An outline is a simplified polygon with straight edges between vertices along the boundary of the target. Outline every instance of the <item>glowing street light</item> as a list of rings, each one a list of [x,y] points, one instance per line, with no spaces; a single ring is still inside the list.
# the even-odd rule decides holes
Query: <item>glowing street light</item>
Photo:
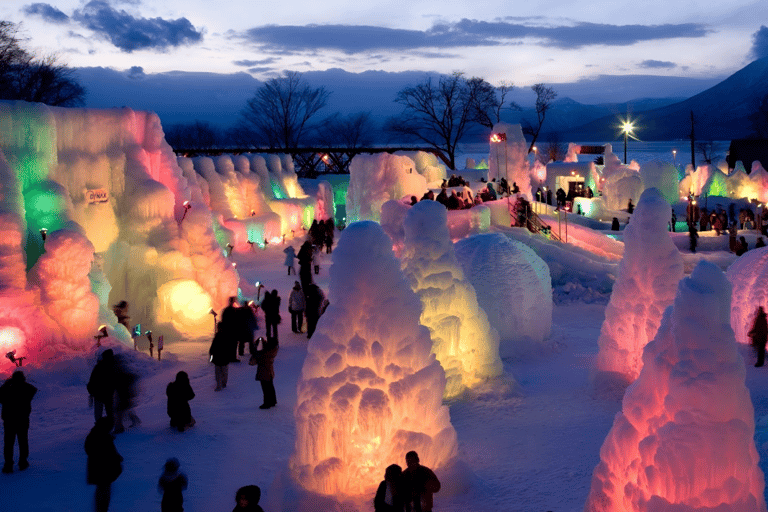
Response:
[[[635,138],[633,133],[634,127],[633,123],[627,117],[627,120],[622,122],[621,130],[624,134],[624,164],[627,165],[627,143],[628,137]]]
[[[97,343],[97,347],[101,347],[101,340],[109,336],[106,325],[102,325],[99,327],[98,334],[93,338],[95,338]]]

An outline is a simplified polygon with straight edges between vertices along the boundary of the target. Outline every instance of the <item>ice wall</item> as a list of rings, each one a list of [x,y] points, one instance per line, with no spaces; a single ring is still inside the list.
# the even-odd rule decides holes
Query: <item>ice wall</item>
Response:
[[[644,188],[643,180],[639,172],[631,168],[622,166],[609,174],[605,175],[605,180],[602,188],[604,200],[608,209],[613,210],[619,210],[626,209],[630,198],[635,205]]]
[[[26,257],[27,268],[39,263],[28,279],[39,291],[37,298],[19,294],[13,307],[0,318],[23,317],[25,323],[34,322],[34,341],[25,330],[19,352],[34,350],[36,357],[46,357],[35,345],[81,348],[93,344],[94,327],[110,315],[104,315],[105,302],[129,301],[132,319],[165,334],[168,341],[182,331],[173,325],[184,326],[188,311],[180,311],[166,322],[159,320],[161,305],[169,299],[160,291],[165,283],[186,280],[197,283],[196,292],[205,295],[209,304],[220,308],[237,289],[237,274],[221,256],[211,229],[210,213],[204,204],[196,204],[196,210],[208,212],[196,221],[184,220],[191,227],[195,222],[203,224],[195,238],[179,224],[186,210],[183,204],[191,199],[204,200],[203,194],[191,184],[166,141],[157,115],[128,109],[66,109],[22,102],[0,102],[0,149],[7,164],[2,173],[4,217],[8,234],[17,233],[6,245],[5,260],[14,266],[14,278],[3,284],[0,294],[14,295],[26,277],[16,266]],[[103,276],[89,276],[95,251],[104,270]],[[46,228],[48,239],[44,245],[40,229]],[[100,296],[85,291],[98,288]],[[108,292],[110,300],[97,298]]]
[[[520,193],[531,199],[531,190],[530,175],[527,156],[527,144],[523,135],[521,126],[500,122],[493,126],[493,134],[504,134],[503,140],[495,142],[490,141],[489,167],[488,180],[491,181],[495,178],[498,182],[502,177],[506,178],[511,188],[514,181],[520,189]]]
[[[447,381],[444,398],[453,398],[500,375],[503,369],[499,355],[499,339],[497,331],[489,323],[485,312],[480,308],[474,288],[466,278],[454,252],[447,225],[447,211],[443,205],[434,201],[421,201],[409,209],[404,222],[405,245],[402,257],[404,272],[413,290],[420,298],[422,304],[421,323],[429,328],[432,339],[432,351],[445,369]]]
[[[766,288],[766,279],[768,272],[768,248],[757,248],[747,252],[733,262],[728,268],[726,274],[733,288],[730,321],[736,339],[739,343],[750,344],[748,333],[752,326],[757,308],[761,306],[768,310],[768,288]]]
[[[610,372],[627,383],[634,381],[640,372],[643,362],[642,355],[643,347],[655,336],[665,309],[674,299],[678,281],[683,277],[683,264],[682,257],[668,234],[668,224],[671,214],[670,205],[656,188],[645,190],[639,200],[631,221],[624,231],[624,253],[606,312],[598,341],[599,349],[596,365],[597,372]]]
[[[675,204],[680,201],[679,188],[679,180],[676,167],[670,163],[657,160],[644,163],[640,171],[644,188],[657,188],[670,204]]]
[[[414,172],[415,164],[409,157],[380,153],[375,155],[356,155],[350,164],[350,178],[346,200],[346,207],[347,223],[362,220],[380,221],[381,207],[386,201],[393,199],[398,200],[415,194],[419,199],[427,190],[425,177],[418,173]]]
[[[517,356],[530,351],[547,339],[551,333],[553,304],[552,289],[549,267],[530,247],[498,233],[476,235],[456,242],[454,246],[456,255],[468,279],[476,291],[478,303],[487,316],[491,326],[497,330],[501,339],[499,351],[501,357]]]
[[[643,357],[644,364],[637,381],[625,392],[621,412],[617,414],[600,451],[600,461],[593,473],[591,489],[584,510],[588,512],[614,512],[618,510],[632,512],[668,511],[685,512],[766,512],[764,475],[758,466],[759,457],[754,442],[754,411],[745,382],[745,368],[730,328],[730,285],[722,272],[713,264],[704,261],[698,264],[691,275],[680,282],[673,306],[666,311],[660,328],[654,340],[646,346]]]
[[[423,464],[435,469],[445,466],[457,453],[457,436],[450,422],[449,409],[441,403],[446,381],[444,369],[430,352],[432,344],[428,330],[418,322],[422,305],[407,283],[391,248],[391,241],[378,224],[369,221],[350,224],[342,233],[333,255],[330,270],[329,306],[309,343],[297,390],[295,450],[290,462],[293,479],[305,489],[334,497],[372,495],[387,465],[401,462],[407,450],[416,450]]]

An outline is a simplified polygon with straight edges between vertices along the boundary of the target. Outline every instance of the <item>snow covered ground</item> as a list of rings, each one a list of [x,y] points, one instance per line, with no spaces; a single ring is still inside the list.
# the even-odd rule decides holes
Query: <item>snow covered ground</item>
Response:
[[[244,362],[230,365],[229,385],[223,392],[214,393],[214,373],[207,356],[209,340],[166,340],[162,361],[151,360],[146,352],[125,352],[142,375],[142,391],[136,411],[144,423],[116,437],[116,447],[125,459],[123,473],[113,485],[111,511],[159,511],[160,499],[156,484],[166,458],[176,456],[191,485],[185,493],[185,511],[231,510],[237,487],[255,483],[263,489],[262,504],[266,512],[277,512],[288,471],[288,459],[294,451],[296,386],[307,349],[306,336],[290,333],[286,303],[296,276],[286,276],[281,246],[270,245],[266,250],[234,255],[242,281],[262,281],[268,290],[277,289],[282,299],[281,347],[275,364],[278,407],[260,411],[261,389],[254,379],[255,369]],[[504,371],[519,384],[518,393],[504,391],[449,403],[451,420],[458,435],[459,456],[472,476],[454,481],[442,473],[443,489],[435,497],[435,511],[569,512],[582,510],[589,492],[592,473],[599,460],[599,449],[621,407],[621,396],[594,395],[588,377],[598,350],[597,343],[606,303],[586,294],[592,303],[577,300],[555,302],[551,335],[541,353],[503,360]],[[85,387],[95,358],[94,354],[27,369],[28,380],[40,389],[32,404],[30,469],[1,476],[0,510],[19,511],[83,511],[92,508],[93,487],[86,485],[83,441],[94,421]],[[748,347],[740,345],[757,421],[756,441],[763,471],[768,469],[768,381],[765,368],[753,368],[754,357]],[[169,429],[164,389],[179,370],[187,371],[197,396],[190,404],[197,424],[184,434]],[[721,250],[728,237],[713,238],[704,233],[696,255],[684,254],[686,274],[698,259],[709,259],[725,270],[735,257]],[[325,255],[317,282],[327,291],[330,256]],[[563,265],[576,256],[552,252],[548,259]],[[683,232],[672,237],[683,251],[688,237]],[[404,460],[381,461],[381,472],[390,463],[404,464]]]

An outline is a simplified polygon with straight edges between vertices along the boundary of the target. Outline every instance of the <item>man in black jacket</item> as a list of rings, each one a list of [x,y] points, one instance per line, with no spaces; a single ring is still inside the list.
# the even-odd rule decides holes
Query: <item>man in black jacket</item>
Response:
[[[15,441],[18,437],[19,449],[19,460],[18,464],[20,471],[29,468],[28,458],[29,452],[28,433],[32,399],[37,391],[36,387],[26,382],[23,372],[18,370],[0,386],[0,404],[2,404],[2,417],[4,428],[4,460],[3,473],[11,473],[13,469],[13,454]]]

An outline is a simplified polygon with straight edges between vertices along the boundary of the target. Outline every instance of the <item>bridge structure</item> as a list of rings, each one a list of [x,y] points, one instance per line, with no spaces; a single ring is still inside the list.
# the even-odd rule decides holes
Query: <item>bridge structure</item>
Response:
[[[350,164],[355,155],[368,154],[423,151],[433,154],[450,168],[450,161],[443,151],[434,147],[414,146],[341,147],[315,146],[313,147],[281,148],[261,148],[257,147],[243,148],[173,148],[176,155],[189,157],[202,156],[218,156],[224,154],[242,154],[246,153],[263,154],[291,154],[298,173],[305,177],[313,178],[322,173],[348,173]]]

